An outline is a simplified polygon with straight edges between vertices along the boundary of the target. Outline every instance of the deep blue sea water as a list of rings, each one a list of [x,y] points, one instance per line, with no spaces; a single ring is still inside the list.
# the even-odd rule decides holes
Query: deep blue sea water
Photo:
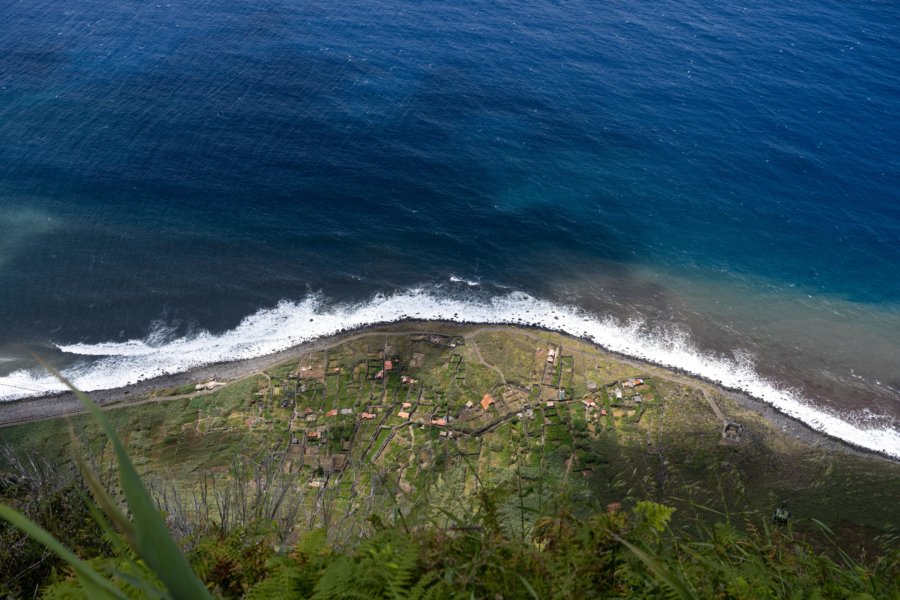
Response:
[[[608,346],[744,388],[821,429],[874,449],[900,454],[900,8],[892,2],[608,2],[367,2],[7,0],[0,5],[0,398],[11,399],[53,388],[28,357],[32,350],[49,357],[86,388],[107,387],[208,361],[260,354],[349,325],[410,316],[541,323],[593,337]]]

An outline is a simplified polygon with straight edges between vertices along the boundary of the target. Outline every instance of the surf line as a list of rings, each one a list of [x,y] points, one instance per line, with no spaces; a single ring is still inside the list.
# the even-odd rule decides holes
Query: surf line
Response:
[[[519,292],[485,298],[462,298],[440,295],[419,288],[388,295],[379,294],[362,303],[326,305],[321,295],[312,295],[299,302],[284,301],[272,308],[263,309],[244,318],[236,328],[217,334],[207,332],[162,342],[152,334],[145,339],[95,344],[58,345],[60,350],[71,355],[97,358],[88,365],[81,365],[64,374],[85,391],[120,387],[134,382],[210,364],[263,356],[323,337],[366,326],[391,323],[407,319],[532,326],[581,337],[611,351],[690,374],[755,397],[816,430],[864,449],[900,458],[900,432],[885,428],[866,428],[814,406],[795,392],[762,378],[747,358],[740,361],[702,353],[684,333],[648,332],[640,320],[623,323],[610,317],[597,317],[577,307],[556,304]],[[50,393],[61,389],[58,382],[39,373],[18,371],[0,379],[0,383]],[[0,391],[0,399],[12,399],[23,394],[5,395]]]

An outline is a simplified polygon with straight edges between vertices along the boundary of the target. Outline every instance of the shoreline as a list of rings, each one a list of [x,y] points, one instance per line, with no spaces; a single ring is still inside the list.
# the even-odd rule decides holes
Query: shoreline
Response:
[[[772,405],[748,394],[683,370],[628,356],[607,348],[590,339],[530,324],[506,324],[409,319],[373,324],[345,330],[263,356],[215,363],[148,379],[125,386],[89,392],[90,396],[105,409],[123,408],[153,402],[164,402],[204,393],[199,391],[181,395],[155,396],[150,395],[162,389],[217,380],[228,383],[253,375],[280,363],[297,358],[306,353],[325,350],[354,339],[375,335],[411,332],[430,332],[436,329],[451,330],[461,335],[472,329],[487,328],[521,330],[551,334],[579,341],[599,349],[619,361],[673,379],[690,380],[694,385],[703,384],[727,396],[743,409],[752,411],[785,433],[810,446],[898,463],[900,459],[856,445],[813,428],[805,423],[780,411]],[[82,414],[85,412],[79,400],[70,391],[0,402],[0,429]]]

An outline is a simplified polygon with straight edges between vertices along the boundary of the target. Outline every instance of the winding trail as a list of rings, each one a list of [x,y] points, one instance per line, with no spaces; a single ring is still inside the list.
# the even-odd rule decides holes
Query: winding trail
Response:
[[[474,338],[483,330],[477,330],[473,333],[464,335],[465,340],[471,343],[471,347],[476,357],[481,364],[497,373],[500,377],[503,384],[506,385],[507,383],[505,376],[501,369],[485,361],[481,354],[476,340]]]
[[[718,418],[722,421],[723,427],[728,425],[729,421],[721,410],[718,405],[712,397],[706,390],[701,388],[701,390],[708,403]]]
[[[159,389],[216,380],[231,384],[310,353],[321,351],[349,342],[373,336],[435,333],[434,325],[427,321],[413,321],[409,323],[390,323],[375,325],[353,332],[344,332],[307,342],[270,355],[198,367],[185,372],[161,376],[119,388],[90,392],[92,396],[104,410],[190,398],[211,394],[216,390],[206,390],[173,396],[149,397]],[[719,420],[726,418],[710,395],[710,391],[728,395],[746,409],[752,410],[794,437],[812,445],[897,462],[885,455],[859,448],[811,428],[806,424],[784,414],[765,402],[742,394],[725,391],[715,383],[613,352],[583,339],[558,332],[514,325],[486,325],[441,322],[437,324],[458,332],[450,334],[470,339],[482,333],[515,331],[517,335],[542,343],[554,335],[571,341],[566,344],[570,353],[584,357],[588,354],[577,347],[580,343],[590,345],[619,363],[630,365],[653,377],[683,384],[702,390]],[[79,400],[71,392],[0,403],[0,431],[6,427],[77,415],[85,412]],[[483,362],[489,368],[498,371],[493,365]],[[436,335],[448,335],[446,330]],[[478,357],[481,353],[473,349]]]
[[[339,345],[368,337],[390,334],[391,330],[377,329],[348,335],[342,334],[314,341],[271,355],[227,363],[202,366],[183,373],[159,377],[115,389],[90,392],[90,396],[105,410],[192,398],[211,394],[218,390],[205,390],[176,395],[147,397],[155,390],[182,385],[217,380],[229,385],[256,375],[268,376],[265,371],[296,359],[305,354],[327,350]],[[79,400],[68,391],[53,395],[23,399],[0,403],[0,429],[23,424],[79,415],[86,412]],[[221,374],[222,370],[229,371],[229,375]]]
[[[228,385],[258,375],[267,377],[265,371],[289,362],[309,353],[326,351],[337,346],[369,337],[409,333],[403,329],[379,328],[351,334],[339,334],[329,338],[316,340],[273,355],[224,364],[201,367],[187,372],[152,380],[114,390],[108,390],[90,393],[105,410],[193,398],[212,394],[217,390],[205,390],[169,396],[147,397],[152,391],[162,388],[217,379]],[[0,429],[22,424],[78,415],[85,412],[79,400],[69,393],[54,397],[31,398],[0,404]],[[541,334],[511,326],[485,325],[466,331],[461,336],[471,345],[474,355],[480,363],[498,374],[505,386],[507,382],[502,370],[484,360],[475,338],[484,333],[503,333],[514,329],[515,333],[533,341],[542,343],[548,335],[559,335],[554,332]],[[654,370],[657,376],[697,386],[701,381],[616,355],[616,360],[644,370]],[[707,398],[719,418],[726,422],[718,407],[704,389]],[[130,396],[126,394],[133,388],[143,388],[143,392]],[[586,352],[576,348],[568,348],[569,352],[585,356]],[[232,370],[231,376],[215,372],[224,370]],[[432,333],[426,330],[415,330],[415,333]],[[50,401],[52,405],[40,405]]]

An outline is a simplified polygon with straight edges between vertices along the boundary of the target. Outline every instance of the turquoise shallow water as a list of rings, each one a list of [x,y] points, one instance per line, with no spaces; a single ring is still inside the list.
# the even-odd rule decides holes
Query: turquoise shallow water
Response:
[[[751,370],[757,377],[846,422],[896,433],[900,412],[900,19],[891,3],[740,6],[734,3],[487,3],[215,2],[141,4],[40,0],[0,6],[0,398],[43,392],[50,384],[32,369],[30,350],[50,356],[88,387],[125,383],[153,372],[182,369],[207,357],[229,358],[272,349],[282,337],[279,327],[236,330],[247,317],[271,323],[280,313],[302,338],[326,330],[284,317],[278,302],[291,301],[306,321],[339,313],[356,323],[378,293],[401,299],[369,311],[374,318],[396,318],[434,302],[451,302],[457,317],[505,318],[482,308],[517,291],[536,301],[585,311],[597,323],[613,319],[623,340],[631,322],[650,348],[655,341],[690,349],[666,360],[686,369],[697,356],[725,361],[714,372]],[[517,319],[545,308],[503,304]],[[179,343],[193,343],[193,363],[174,350]],[[242,330],[246,343],[223,342]]]

